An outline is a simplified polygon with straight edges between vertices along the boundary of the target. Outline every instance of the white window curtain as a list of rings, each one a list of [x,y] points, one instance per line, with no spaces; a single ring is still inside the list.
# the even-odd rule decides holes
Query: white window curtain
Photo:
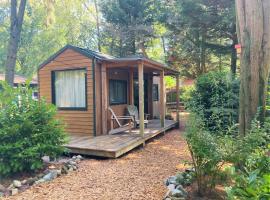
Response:
[[[72,108],[85,108],[86,106],[86,100],[85,75],[86,71],[84,70],[69,70],[65,71],[59,71],[55,72],[55,102],[57,107],[67,108],[71,107]]]

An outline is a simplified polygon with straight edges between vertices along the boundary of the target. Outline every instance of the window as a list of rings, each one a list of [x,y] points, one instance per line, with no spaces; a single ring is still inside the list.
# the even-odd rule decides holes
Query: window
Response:
[[[75,70],[53,71],[52,74],[52,99],[54,104],[60,109],[78,110],[82,109],[86,109],[86,70],[84,69],[73,69]]]
[[[110,105],[123,104],[127,104],[127,81],[121,80],[110,80],[109,83],[109,93]]]
[[[159,101],[159,95],[158,84],[153,84],[153,101]]]

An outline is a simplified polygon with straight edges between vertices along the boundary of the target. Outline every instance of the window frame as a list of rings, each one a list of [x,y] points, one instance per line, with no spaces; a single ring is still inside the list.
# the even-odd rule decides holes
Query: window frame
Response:
[[[128,103],[128,84],[127,80],[113,79],[109,79],[109,105],[124,105]],[[111,100],[110,96],[111,96],[110,86],[111,82],[118,82],[125,83],[126,93],[126,99],[122,102],[118,102],[112,103]]]
[[[59,110],[76,111],[87,111],[88,109],[88,100],[87,93],[88,95],[87,88],[87,84],[88,86],[87,79],[87,67],[76,67],[72,68],[52,70],[51,73],[51,90],[52,104],[54,104],[57,108]],[[80,70],[85,70],[85,106],[83,107],[59,107],[56,105],[55,82],[55,74],[56,72],[73,71],[77,71]]]
[[[152,86],[153,92],[152,90],[153,101],[159,101],[159,84],[153,84],[153,88]],[[156,99],[154,95],[154,91],[155,89],[157,94]],[[158,89],[156,89],[156,88],[157,88]]]

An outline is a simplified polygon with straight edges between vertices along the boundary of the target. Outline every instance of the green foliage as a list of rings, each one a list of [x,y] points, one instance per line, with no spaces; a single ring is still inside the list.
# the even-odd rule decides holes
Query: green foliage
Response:
[[[212,132],[225,132],[230,127],[238,120],[239,94],[239,80],[233,80],[229,74],[225,72],[210,72],[200,76],[197,80],[195,85],[195,89],[191,93],[190,98],[186,105],[189,110],[195,113],[200,114],[207,128]]]
[[[236,170],[233,176],[234,178],[234,183],[233,187],[228,187],[227,190],[228,198],[231,200],[266,200],[270,199],[270,155],[269,157],[270,149],[270,144],[267,149],[257,149],[251,154],[247,158],[243,170]]]
[[[192,163],[194,167],[195,171],[195,175],[198,186],[198,192],[201,196],[211,191],[215,186],[219,178],[220,169],[224,163],[224,153],[220,145],[219,146],[218,138],[212,134],[207,131],[204,126],[204,122],[195,114],[191,114],[187,124],[185,137],[192,157]]]
[[[191,100],[193,92],[194,92],[195,88],[196,87],[192,85],[190,86],[185,86],[181,88],[180,95],[180,100],[186,104],[189,104],[187,103]]]
[[[12,88],[1,82],[0,105],[1,109],[0,114],[0,175],[7,175],[18,172],[34,170],[41,168],[43,163],[41,158],[45,155],[52,157],[56,157],[61,154],[65,150],[63,146],[61,146],[67,142],[66,134],[64,132],[63,126],[61,122],[55,118],[56,112],[56,108],[51,105],[47,105],[44,100],[38,101],[32,99],[32,91],[27,87]]]

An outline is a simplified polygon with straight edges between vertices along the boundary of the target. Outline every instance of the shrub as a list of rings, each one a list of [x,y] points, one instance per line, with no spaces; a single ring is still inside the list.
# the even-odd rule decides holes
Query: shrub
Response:
[[[198,78],[195,85],[195,89],[191,92],[191,96],[190,100],[186,104],[188,109],[193,112],[201,115],[203,121],[208,129],[212,132],[220,132],[220,130],[225,131],[231,126],[238,120],[239,94],[239,81],[231,79],[229,74],[225,72],[210,72],[203,75]]]
[[[266,200],[270,199],[270,159],[269,155],[270,151],[270,146],[269,144],[268,149],[264,150],[262,149],[258,149],[247,157],[244,168],[241,170],[236,170],[234,176],[234,186],[226,188],[227,193],[228,195],[228,199],[235,200],[242,200],[251,199]]]
[[[204,122],[196,115],[192,114],[189,119],[186,129],[186,133],[185,135],[189,150],[192,157],[192,163],[194,167],[195,171],[195,175],[198,187],[198,193],[202,196],[207,193],[212,191],[218,181],[219,175],[220,170],[224,163],[223,152],[219,145],[217,137],[207,131],[204,127]]]
[[[54,106],[46,104],[44,100],[36,101],[32,99],[32,91],[27,87],[12,88],[3,83],[1,83],[2,90],[0,96],[0,144],[0,175],[10,175],[8,174],[24,171],[36,170],[42,167],[42,156],[47,155],[51,157],[55,157],[63,153],[64,149],[63,145],[67,140],[62,123],[55,118],[56,110]]]

